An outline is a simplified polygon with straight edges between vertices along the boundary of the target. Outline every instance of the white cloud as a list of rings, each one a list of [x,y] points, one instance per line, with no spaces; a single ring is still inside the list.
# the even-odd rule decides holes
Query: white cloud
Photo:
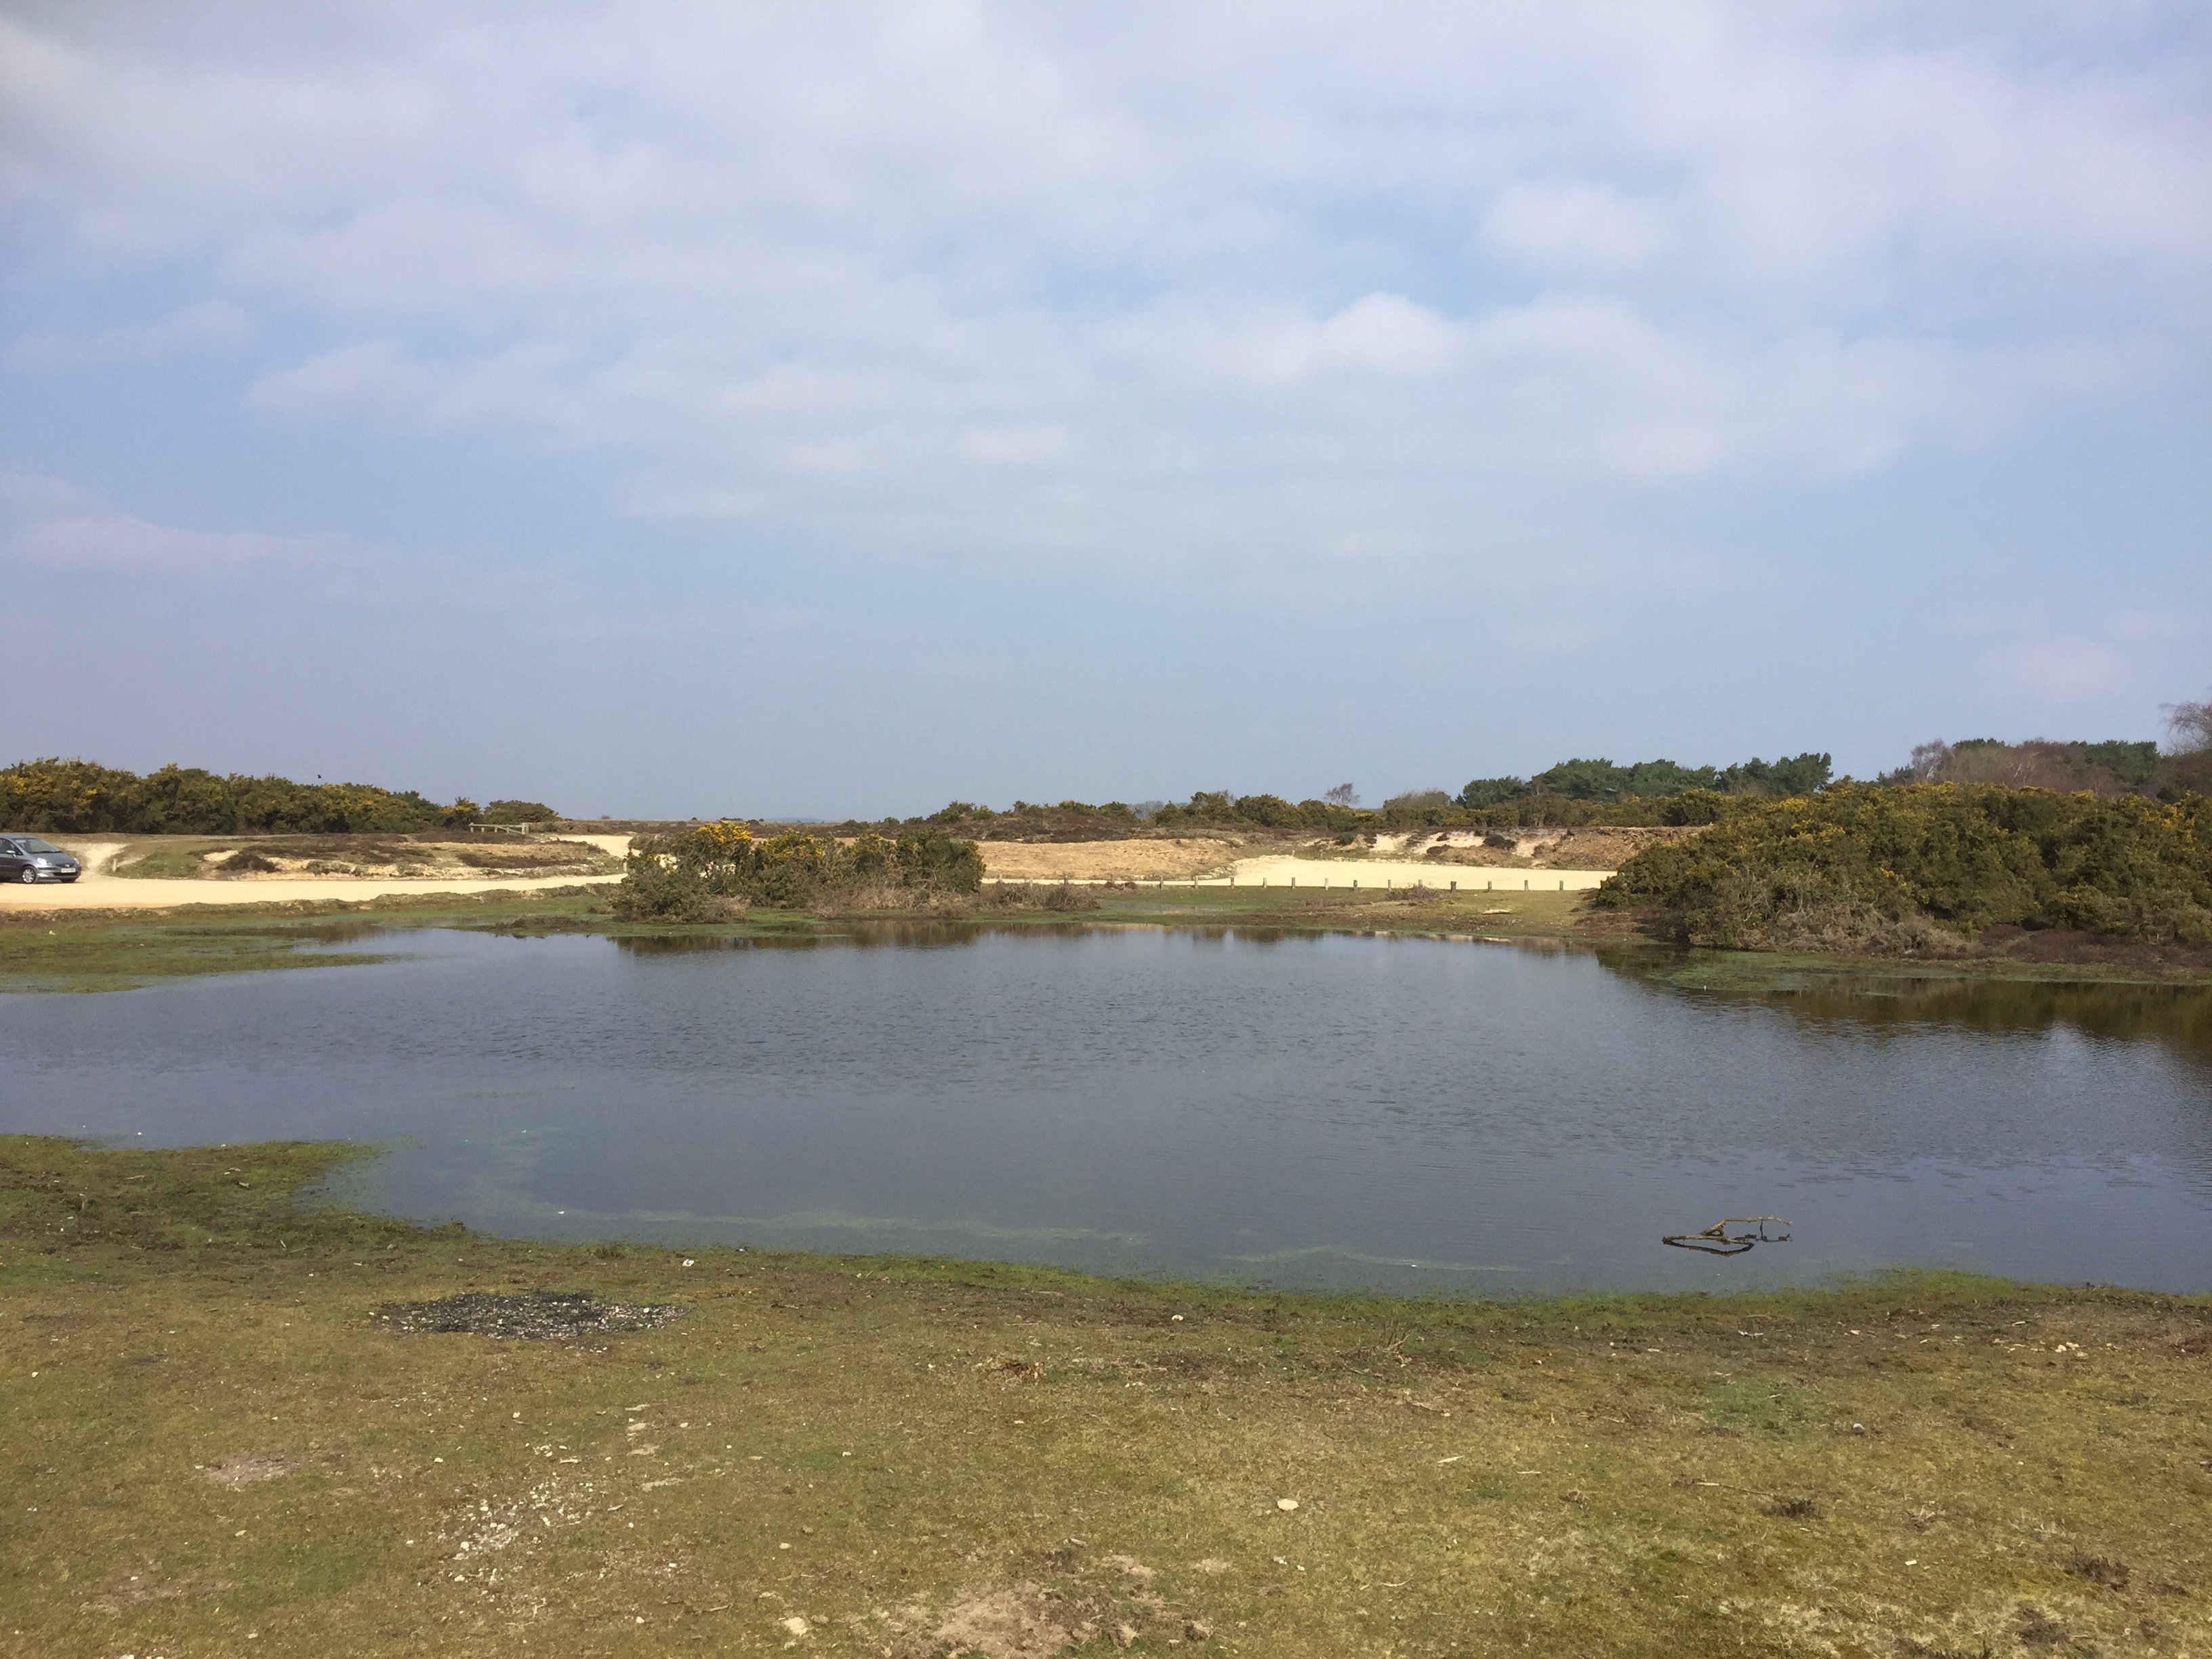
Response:
[[[1648,267],[1668,244],[1668,216],[1663,205],[1655,201],[1632,199],[1609,185],[1571,180],[1556,183],[1509,184],[1497,194],[1483,220],[1482,233],[1490,248],[1505,258],[1543,270],[1610,276]]]
[[[974,3],[830,9],[567,4],[507,15],[392,5],[294,16],[193,9],[166,22],[95,5],[0,18],[0,197],[88,269],[203,269],[222,305],[316,319],[320,345],[262,365],[248,399],[264,415],[483,431],[624,455],[639,510],[774,521],[822,540],[926,554],[1156,550],[1171,558],[1334,556],[1352,545],[1449,550],[1482,490],[1527,477],[1639,488],[1730,475],[1850,476],[1926,444],[1976,443],[2089,399],[2200,377],[2207,338],[2199,294],[2212,260],[2211,129],[2201,30],[2171,6],[2154,41],[2039,9],[1942,20],[1742,4],[1055,9]]]
[[[252,324],[245,309],[227,301],[204,301],[187,305],[151,322],[110,325],[80,337],[52,331],[20,336],[5,354],[10,367],[30,369],[89,364],[149,362],[182,354],[225,350],[243,344],[252,335]]]
[[[250,532],[211,532],[152,522],[118,508],[93,492],[65,481],[33,475],[0,472],[0,550],[10,561],[66,570],[127,570],[207,575],[257,566],[326,565],[345,553],[350,545],[343,538],[327,535],[301,537]]]
[[[2007,694],[2027,696],[2043,704],[2063,704],[2108,691],[2134,678],[2129,653],[2106,641],[2070,634],[2017,642],[1993,649],[1982,659],[1985,674]]]
[[[1963,613],[1949,619],[1946,632],[1983,643],[1977,658],[1982,681],[2000,699],[2057,710],[2119,692],[2130,694],[2146,708],[2159,696],[2179,665],[2186,662],[2201,637],[2201,626],[2185,607],[2161,611],[2117,607],[2062,617],[2030,605],[2009,609]]]

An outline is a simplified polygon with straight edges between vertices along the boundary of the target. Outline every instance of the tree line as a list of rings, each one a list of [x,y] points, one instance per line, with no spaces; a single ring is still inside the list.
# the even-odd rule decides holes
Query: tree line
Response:
[[[1757,757],[1725,766],[1690,766],[1663,758],[1618,764],[1605,757],[1566,759],[1532,775],[1473,778],[1455,794],[1442,788],[1406,791],[1366,809],[1349,782],[1297,802],[1277,794],[1200,790],[1184,802],[1015,804],[1004,811],[958,800],[908,825],[926,823],[980,840],[1073,840],[1111,838],[1150,828],[1316,830],[1340,838],[1419,829],[1704,825],[1717,823],[1732,801],[1809,799],[1837,784],[1830,753],[1808,751],[1770,761]],[[2003,742],[1991,738],[1916,746],[1911,762],[1876,780],[1891,788],[1942,782],[2152,798],[2168,802],[2212,792],[2212,702],[2170,705],[2172,741],[2163,748],[2153,740]]]
[[[225,775],[171,764],[143,775],[77,759],[48,757],[0,768],[0,829],[68,834],[403,834],[489,824],[545,823],[560,816],[542,802],[502,800],[482,806],[465,798],[441,805],[416,793],[356,783],[301,783],[283,777]]]

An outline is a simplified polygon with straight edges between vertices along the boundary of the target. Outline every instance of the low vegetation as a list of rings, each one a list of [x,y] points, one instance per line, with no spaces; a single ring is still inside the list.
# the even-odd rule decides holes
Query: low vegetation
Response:
[[[1740,948],[1890,952],[1955,950],[1993,927],[2068,930],[2151,945],[2201,945],[2212,941],[2212,800],[2193,794],[2167,804],[2141,797],[1947,784],[1886,787],[1844,784],[1802,799],[1734,802],[1702,836],[1650,846],[1626,861],[1596,894],[1597,906],[1642,908],[1660,929],[1687,943]]]
[[[23,1653],[330,1655],[770,1653],[1024,1659],[1185,1648],[1243,1655],[2182,1653],[2210,1643],[2212,1310],[2203,1299],[1907,1273],[1830,1291],[1504,1303],[1395,1301],[1096,1279],[1002,1265],[516,1242],[296,1204],[294,1195],[355,1154],[322,1145],[113,1152],[0,1137],[0,1624]]]
[[[956,840],[936,827],[918,828],[893,838],[868,833],[848,839],[795,830],[760,838],[743,822],[720,820],[666,836],[642,837],[633,843],[626,873],[611,900],[614,915],[623,920],[708,921],[753,902],[785,908],[908,908],[942,897],[975,894],[981,885],[984,865],[975,842]]]
[[[1363,836],[1420,830],[1698,824],[1712,822],[1726,798],[1708,791],[1668,798],[1579,799],[1547,793],[1529,794],[1480,808],[1466,808],[1439,790],[1410,792],[1372,810],[1326,799],[1292,802],[1279,795],[1199,792],[1186,803],[1144,803],[1141,810],[1119,802],[1095,805],[1070,799],[1050,806],[1020,800],[1004,811],[957,800],[928,817],[871,825],[855,821],[838,827],[837,834],[885,833],[926,827],[978,842],[1064,842],[1212,836],[1236,841],[1274,839],[1287,842],[1323,835],[1347,845]]]
[[[529,818],[489,816],[468,799],[439,806],[419,793],[355,783],[301,783],[276,776],[226,775],[171,764],[145,776],[82,760],[50,757],[0,768],[0,828],[64,834],[191,835],[380,833],[398,834],[478,823],[545,822],[555,816],[537,803],[495,803],[495,808],[529,807],[538,815]]]
[[[557,823],[562,816],[543,802],[506,799],[491,801],[483,810],[479,821],[488,825],[529,825],[544,826]]]
[[[1664,758],[1620,767],[1605,759],[1576,759],[1562,762],[1532,778],[1501,777],[1470,781],[1450,804],[1477,810],[1547,795],[1581,802],[1618,800],[1632,797],[1657,801],[1695,793],[1773,797],[1811,793],[1826,786],[1833,772],[1830,754],[1809,752],[1770,763],[1759,758],[1723,768],[1683,766]]]

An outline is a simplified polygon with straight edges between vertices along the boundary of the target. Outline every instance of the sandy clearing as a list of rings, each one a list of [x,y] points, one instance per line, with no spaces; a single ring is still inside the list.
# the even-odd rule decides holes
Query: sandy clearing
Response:
[[[979,842],[988,879],[1033,882],[1180,879],[1225,869],[1236,855],[1233,843],[1197,838],[1132,840],[1054,843],[989,842]]]

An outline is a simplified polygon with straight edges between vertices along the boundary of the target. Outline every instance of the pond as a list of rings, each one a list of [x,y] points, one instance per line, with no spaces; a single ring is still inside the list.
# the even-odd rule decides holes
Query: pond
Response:
[[[125,994],[0,996],[0,1129],[180,1144],[282,1138],[372,1139],[390,1150],[345,1182],[349,1200],[514,1234],[936,1254],[1246,1282],[1481,1294],[1768,1285],[1905,1262],[2178,1291],[2212,1290],[2212,994],[2198,988],[1875,981],[1793,994],[1689,992],[1650,976],[1650,958],[1419,939],[1073,927],[1055,932],[890,927],[804,947],[397,930],[385,963],[179,981]],[[1790,1239],[1722,1258],[1662,1244],[1729,1216],[1785,1215]]]

